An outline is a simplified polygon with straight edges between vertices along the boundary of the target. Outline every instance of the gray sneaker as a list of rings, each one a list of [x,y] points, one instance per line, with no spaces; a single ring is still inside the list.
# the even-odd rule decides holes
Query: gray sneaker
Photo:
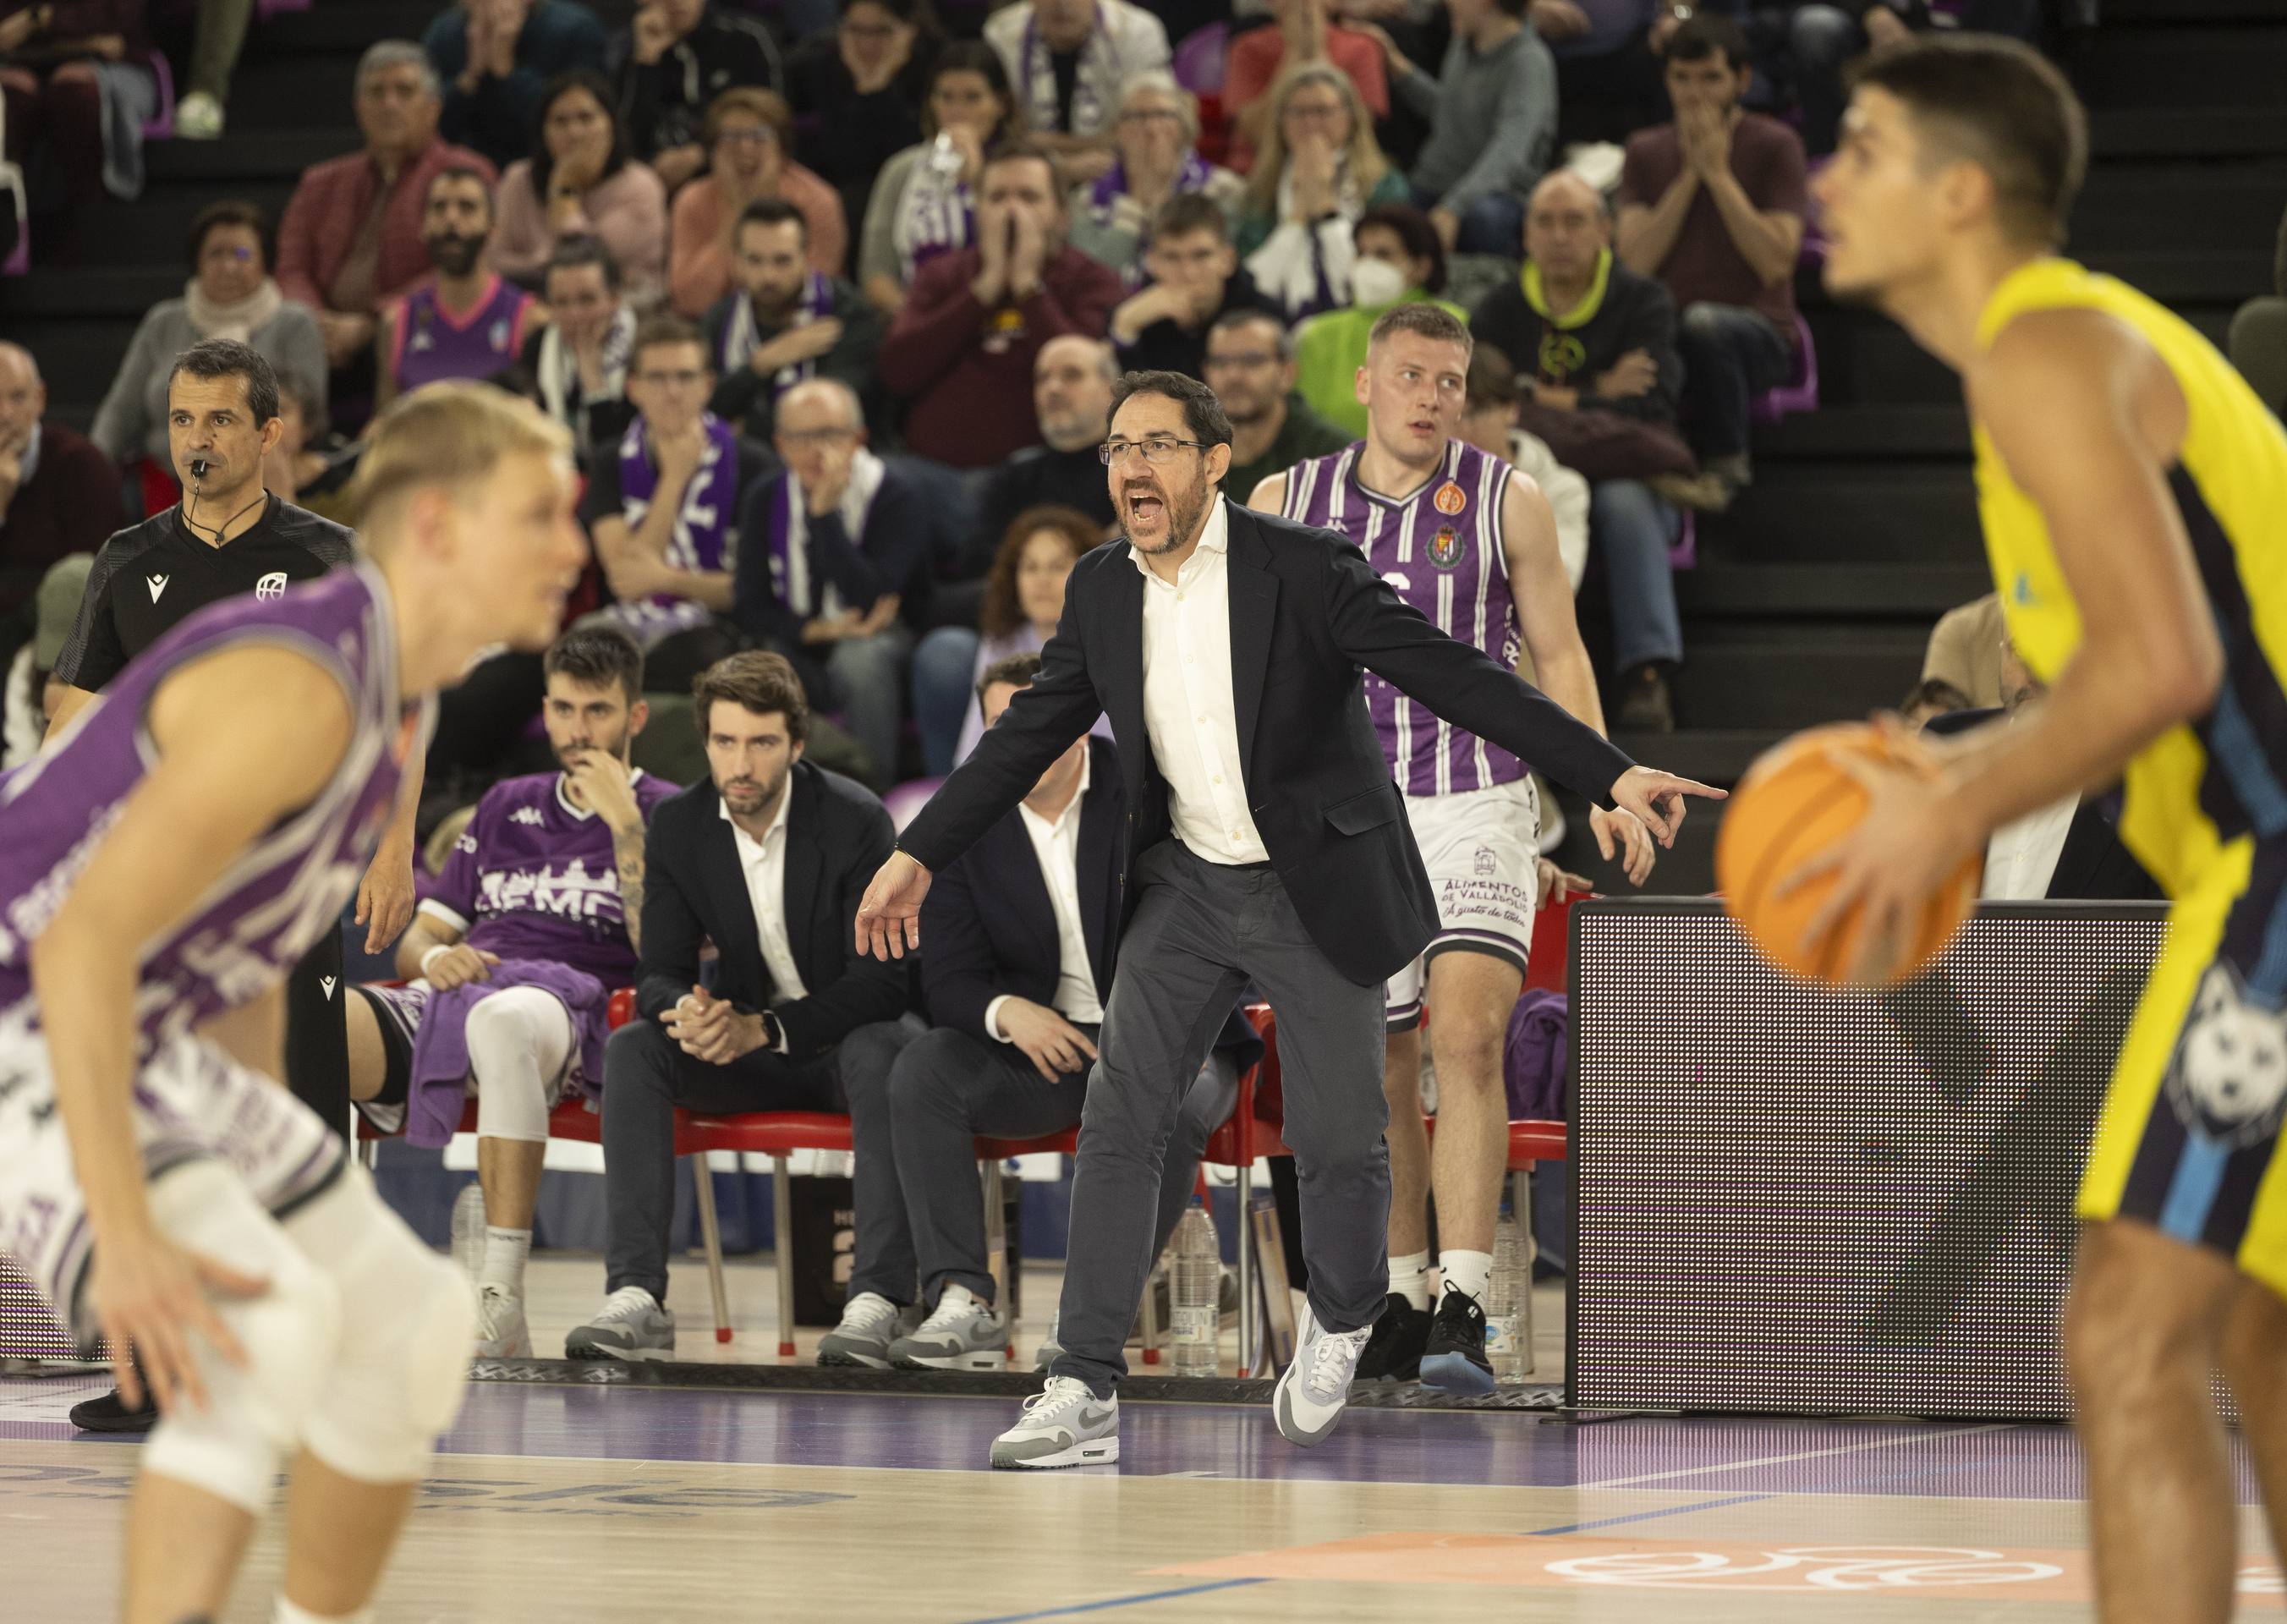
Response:
[[[862,1292],[847,1301],[840,1323],[820,1341],[817,1362],[819,1366],[886,1369],[891,1367],[890,1345],[918,1327],[922,1317],[918,1307],[902,1307],[873,1292]]]
[[[675,1345],[675,1319],[645,1288],[629,1286],[611,1293],[595,1319],[568,1334],[566,1343],[566,1359],[615,1359],[623,1360],[672,1359]]]
[[[1341,1414],[1360,1358],[1372,1334],[1370,1327],[1336,1334],[1319,1327],[1313,1312],[1306,1308],[1294,1359],[1277,1383],[1273,1394],[1274,1418],[1278,1430],[1288,1441],[1304,1446],[1316,1446],[1330,1433]]]
[[[898,1367],[965,1371],[1003,1370],[1007,1362],[1007,1327],[994,1307],[956,1283],[946,1286],[936,1309],[912,1334],[896,1339],[888,1348],[889,1361]]]
[[[1117,1398],[1096,1398],[1085,1382],[1073,1378],[1050,1377],[1044,1390],[1025,1401],[1022,1420],[993,1441],[989,1464],[995,1469],[1041,1469],[1116,1462],[1119,1454]]]

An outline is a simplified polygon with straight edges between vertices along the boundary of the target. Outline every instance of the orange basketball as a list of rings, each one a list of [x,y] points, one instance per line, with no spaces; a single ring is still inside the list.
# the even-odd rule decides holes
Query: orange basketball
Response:
[[[1935,772],[1935,762],[1918,749],[1895,742],[1870,725],[1840,725],[1800,733],[1759,757],[1727,803],[1719,834],[1715,861],[1717,879],[1729,912],[1761,952],[1777,966],[1797,977],[1832,986],[1852,985],[1849,970],[1860,947],[1861,913],[1855,907],[1817,943],[1806,947],[1803,936],[1832,890],[1833,875],[1823,875],[1784,897],[1777,894],[1783,880],[1850,832],[1867,811],[1867,793],[1840,763],[1851,755]],[[1982,876],[1982,858],[1971,857],[1925,904],[1894,980],[1911,978],[1944,949],[1974,904]]]

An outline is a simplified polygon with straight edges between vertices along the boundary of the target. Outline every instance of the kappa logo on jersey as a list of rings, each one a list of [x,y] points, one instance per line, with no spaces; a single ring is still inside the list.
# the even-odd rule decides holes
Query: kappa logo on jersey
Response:
[[[260,601],[269,601],[281,598],[288,585],[288,577],[283,571],[268,573],[258,579],[254,589],[254,597]]]
[[[1441,570],[1452,570],[1462,562],[1463,550],[1458,533],[1451,527],[1442,527],[1434,535],[1428,547],[1428,555],[1432,564]]]
[[[1458,516],[1466,508],[1468,498],[1460,485],[1449,479],[1441,486],[1433,497],[1433,505],[1438,512],[1449,518]]]
[[[170,577],[164,574],[147,576],[146,581],[152,601],[155,604],[160,598],[169,583]]]
[[[544,815],[538,808],[527,806],[515,809],[510,815],[510,821],[534,826],[542,826],[545,822]]]
[[[329,1001],[337,984],[336,977],[320,977],[320,985],[323,996]]]

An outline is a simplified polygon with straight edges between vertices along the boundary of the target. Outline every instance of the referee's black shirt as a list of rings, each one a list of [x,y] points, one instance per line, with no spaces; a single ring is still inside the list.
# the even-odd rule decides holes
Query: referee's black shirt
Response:
[[[101,548],[90,574],[76,621],[57,660],[53,676],[67,685],[89,692],[99,691],[131,661],[180,622],[210,605],[250,593],[271,597],[289,585],[314,579],[355,556],[352,531],[271,495],[257,522],[220,548],[185,527],[179,506],[113,535]]]

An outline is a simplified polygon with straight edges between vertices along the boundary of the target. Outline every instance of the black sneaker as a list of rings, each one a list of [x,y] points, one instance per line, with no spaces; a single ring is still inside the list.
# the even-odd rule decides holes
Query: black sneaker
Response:
[[[139,1408],[129,1409],[117,1390],[73,1406],[67,1415],[72,1425],[82,1431],[116,1434],[132,1434],[148,1431],[157,1422],[159,1413],[146,1389],[144,1403]]]
[[[1620,691],[1613,718],[1614,732],[1666,733],[1674,731],[1673,707],[1666,676],[1659,661],[1647,661],[1621,675],[1618,685]]]
[[[1419,1378],[1423,1349],[1430,1333],[1431,1315],[1426,1311],[1414,1309],[1402,1294],[1391,1293],[1360,1359],[1353,1380],[1358,1382],[1413,1382]]]
[[[1428,1330],[1426,1346],[1420,1360],[1420,1379],[1423,1386],[1458,1395],[1485,1395],[1494,1392],[1496,1382],[1485,1348],[1485,1314],[1476,1301],[1467,1294],[1450,1288],[1444,1291]]]

